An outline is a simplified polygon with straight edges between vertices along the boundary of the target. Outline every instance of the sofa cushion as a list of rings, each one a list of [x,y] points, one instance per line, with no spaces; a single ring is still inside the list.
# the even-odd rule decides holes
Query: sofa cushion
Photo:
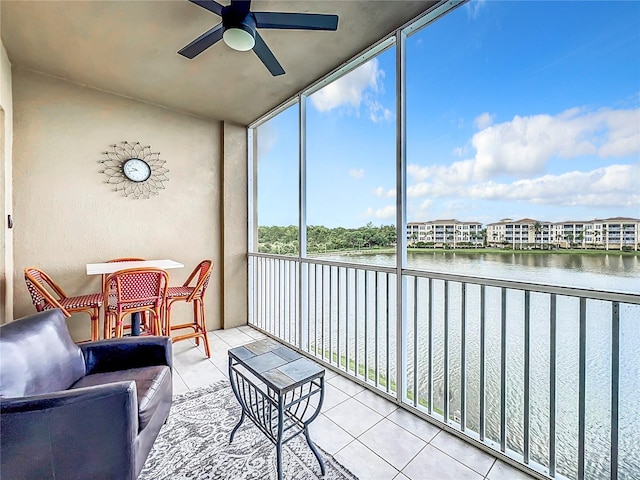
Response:
[[[81,350],[73,341],[69,334],[64,315],[60,309],[49,310],[2,325],[0,331],[0,357],[2,364],[0,371],[0,397],[20,397],[37,395],[66,390],[75,382],[85,375],[85,362]]]
[[[86,376],[77,381],[71,388],[74,389],[123,381],[135,381],[137,393],[139,424],[139,431],[143,430],[149,422],[161,402],[166,401],[165,395],[168,390],[170,396],[172,386],[171,371],[169,366],[159,365],[117,371],[92,374]]]

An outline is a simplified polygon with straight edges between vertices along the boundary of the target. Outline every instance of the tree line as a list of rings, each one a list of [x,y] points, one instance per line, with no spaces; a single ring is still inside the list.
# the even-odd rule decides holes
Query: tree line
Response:
[[[307,226],[307,253],[323,253],[331,251],[339,251],[395,247],[396,243],[396,230],[395,225],[389,225],[375,226],[370,222],[364,226],[357,228],[346,228],[342,227],[330,228],[323,226]],[[283,254],[298,254],[298,226],[258,226],[258,251],[262,253]]]

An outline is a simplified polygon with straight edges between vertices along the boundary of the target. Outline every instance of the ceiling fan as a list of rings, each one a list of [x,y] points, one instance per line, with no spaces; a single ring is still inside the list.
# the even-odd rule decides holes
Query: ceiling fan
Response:
[[[284,70],[257,30],[257,28],[272,29],[322,30],[333,31],[337,30],[338,20],[338,15],[282,12],[250,12],[251,0],[231,0],[230,5],[224,6],[213,0],[188,0],[222,17],[222,22],[209,30],[177,52],[191,60],[221,39],[230,47],[236,50],[243,51],[253,50],[273,76],[285,74]]]

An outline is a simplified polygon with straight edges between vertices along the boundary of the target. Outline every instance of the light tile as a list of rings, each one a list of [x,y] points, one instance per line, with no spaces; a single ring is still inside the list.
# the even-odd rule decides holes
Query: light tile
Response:
[[[415,415],[401,408],[397,408],[393,413],[389,414],[387,418],[420,438],[426,442],[430,442],[440,430],[439,428],[435,426]]]
[[[363,480],[391,480],[398,474],[397,470],[357,440],[355,440],[334,455],[335,459],[351,471],[354,475]]]
[[[530,480],[534,478],[525,473],[511,466],[500,460],[496,460],[488,474],[487,480]]]
[[[179,395],[183,393],[186,393],[189,389],[185,382],[180,376],[175,369],[172,376],[173,391],[173,395]]]
[[[495,458],[487,453],[457,437],[442,430],[430,443],[440,450],[453,457],[470,468],[484,476],[486,476],[494,462]]]
[[[212,332],[214,335],[227,344],[232,347],[243,345],[255,341],[255,339],[248,335],[240,331],[233,329],[229,329],[225,330],[216,330]]]
[[[383,458],[398,470],[402,470],[418,453],[427,443],[396,424],[386,419],[383,419],[361,435],[358,440],[374,452]]]
[[[209,334],[212,335],[222,338],[229,336],[237,335],[243,333],[234,328],[228,329],[219,328],[221,329],[217,329],[208,331]]]
[[[365,388],[355,382],[354,382],[343,376],[338,374],[327,381],[332,385],[348,395],[351,396],[355,395],[361,392]]]
[[[258,332],[252,328],[252,327],[248,325],[244,325],[242,326],[236,327],[233,329],[229,329],[231,330],[235,330],[246,334],[251,336],[252,331],[253,332]]]
[[[228,359],[227,357],[223,358],[214,358],[212,357],[211,363],[218,369],[228,378]]]
[[[267,336],[263,333],[256,329],[248,325],[240,327],[237,327],[237,331],[238,330],[256,340],[267,338]]]
[[[178,342],[172,344],[172,350],[174,355],[178,354],[191,349],[193,348],[194,344],[191,340],[187,340]]]
[[[229,378],[229,374],[228,369],[224,368],[226,369],[219,369],[219,370],[223,376],[224,377],[228,380]]]
[[[213,383],[226,378],[212,363],[207,361],[200,364],[192,365],[187,368],[176,368],[187,386],[191,389],[207,386]]]
[[[225,353],[230,348],[229,344],[219,337],[209,331],[208,335],[210,348],[212,352],[221,351]]]
[[[335,457],[361,479],[381,480],[476,479],[482,478],[478,473],[488,472],[487,480],[523,480],[533,478],[446,432],[439,433],[439,428],[332,370],[327,369],[325,376],[325,395],[322,413],[309,427],[312,441]],[[206,359],[202,344],[197,348],[191,339],[173,345],[174,365],[173,389],[175,395],[208,385],[227,377],[228,349],[267,337],[248,325],[236,328],[209,332],[211,359]]]
[[[428,444],[401,472],[411,480],[441,480],[445,479],[466,480],[483,480],[482,476],[434,447]]]
[[[309,426],[309,431],[312,441],[318,445],[328,453],[333,455],[354,440],[354,438],[324,415],[320,414]]]
[[[221,349],[212,349],[210,358],[211,362],[217,365],[223,365],[228,364],[228,351],[230,347],[225,344],[225,348]]]
[[[350,398],[331,409],[325,412],[326,416],[356,438],[357,437],[373,426],[383,418],[381,415],[354,399]]]
[[[354,398],[384,416],[387,416],[395,410],[397,409],[397,406],[393,403],[377,394],[365,388],[363,391],[354,396]]]
[[[322,412],[326,412],[337,405],[345,401],[350,398],[347,394],[341,391],[329,383],[325,382],[325,394],[322,407]]]
[[[325,369],[325,381],[326,381],[338,375],[338,373],[334,371],[329,369]]]
[[[242,334],[244,335],[240,335],[233,337],[226,338],[225,340],[229,345],[231,347],[235,347],[245,345],[256,341],[257,340],[247,335]]]
[[[208,359],[204,358],[199,358],[198,360],[186,358],[178,358],[174,355],[173,364],[173,369],[181,374],[185,374],[192,370],[196,369],[199,370],[214,367],[214,366]]]
[[[195,347],[195,345],[187,345],[188,348],[174,350],[173,355],[173,359],[174,365],[188,365],[197,364],[208,360],[204,352]],[[183,342],[186,344],[189,342]]]

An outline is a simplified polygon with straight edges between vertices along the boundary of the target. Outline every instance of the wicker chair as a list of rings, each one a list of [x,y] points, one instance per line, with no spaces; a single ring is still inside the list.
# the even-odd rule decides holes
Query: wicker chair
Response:
[[[212,260],[203,260],[195,268],[182,286],[174,287],[169,287],[167,294],[167,300],[165,310],[165,326],[164,331],[165,335],[171,336],[171,331],[192,328],[193,332],[183,334],[172,337],[172,342],[194,338],[198,346],[201,337],[203,339],[206,356],[210,357],[210,350],[207,333],[204,301],[204,297],[209,281],[212,269]],[[172,304],[179,301],[188,302],[193,303],[193,322],[186,323],[175,325],[171,325],[171,308]],[[195,285],[191,286],[192,281],[197,278]]]
[[[91,341],[98,340],[99,336],[99,316],[100,308],[103,303],[103,293],[97,293],[69,297],[60,286],[49,277],[46,273],[39,269],[34,267],[28,267],[24,269],[24,278],[34,306],[38,312],[51,309],[60,308],[67,318],[76,313],[86,313],[90,315],[91,323]]]
[[[109,260],[104,263],[117,263],[135,261],[144,261],[147,259],[136,257],[124,257],[122,258],[117,258]],[[104,291],[106,280],[107,275],[106,274],[102,274],[102,290]]]
[[[136,257],[123,257],[109,260],[104,263],[116,263],[136,261],[144,261],[147,259]],[[108,322],[105,321],[103,327],[103,338],[109,338],[112,336],[112,332],[108,331],[110,330]],[[141,315],[142,317],[141,323],[147,328],[149,328],[147,315],[146,311]],[[106,282],[107,274],[102,274],[102,291],[104,292]],[[109,292],[111,296],[116,294],[115,290]],[[125,328],[132,328],[128,324]]]
[[[124,335],[124,317],[129,314],[149,312],[151,316],[149,333],[153,335],[162,335],[163,315],[165,306],[168,284],[168,273],[161,268],[137,268],[120,270],[107,276],[105,283],[104,296],[107,300],[104,305],[105,321],[105,327],[110,332],[113,327],[114,337],[119,338]]]

